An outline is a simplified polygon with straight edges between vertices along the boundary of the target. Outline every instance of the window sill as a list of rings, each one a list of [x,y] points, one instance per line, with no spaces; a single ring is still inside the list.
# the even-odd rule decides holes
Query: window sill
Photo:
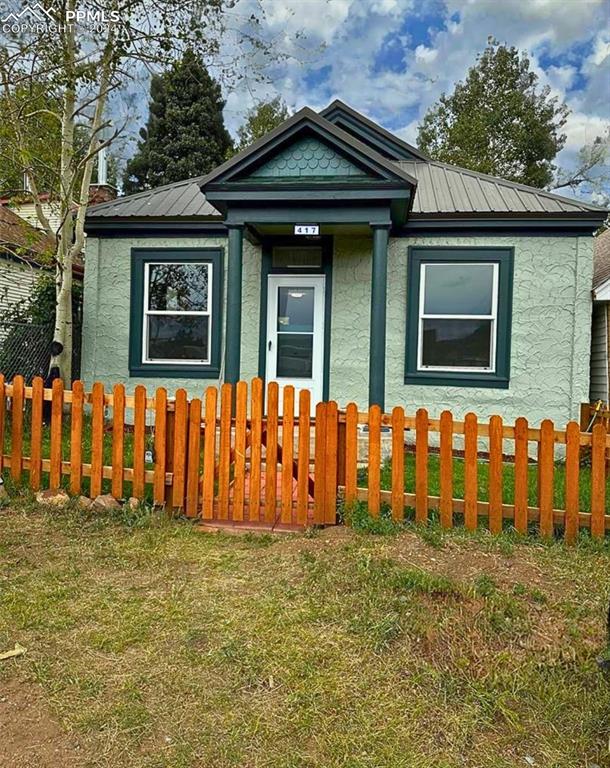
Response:
[[[129,367],[129,372],[132,377],[152,378],[165,377],[169,378],[218,379],[220,372],[219,366],[194,366],[157,364],[146,364],[148,365],[132,366]]]
[[[461,387],[484,388],[508,389],[510,379],[493,374],[451,373],[443,373],[435,372],[433,373],[421,372],[415,373],[406,373],[404,383],[408,385],[439,386]]]

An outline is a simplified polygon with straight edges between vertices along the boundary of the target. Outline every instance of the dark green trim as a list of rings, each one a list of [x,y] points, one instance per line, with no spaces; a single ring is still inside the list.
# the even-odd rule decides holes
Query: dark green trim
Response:
[[[369,356],[369,405],[378,404],[383,411],[385,405],[386,336],[387,294],[387,272],[389,227],[373,226],[373,241],[371,291]]]
[[[400,139],[376,123],[339,100],[335,100],[327,107],[319,113],[322,117],[351,134],[383,155],[391,159],[428,159],[425,154],[415,147]]]
[[[392,229],[392,237],[437,236],[441,233],[445,235],[466,236],[488,235],[529,236],[585,236],[593,234],[601,225],[605,219],[591,213],[580,216],[556,216],[552,214],[530,217],[473,216],[469,217],[434,216],[424,217],[417,214],[410,216],[404,227]]]
[[[266,374],[267,316],[268,278],[269,274],[280,275],[288,275],[295,274],[293,270],[272,268],[272,248],[276,245],[287,245],[294,244],[303,247],[303,238],[297,238],[289,236],[272,236],[263,238],[261,252],[261,277],[259,327],[259,375],[264,381]],[[299,269],[298,274],[325,274],[325,311],[324,334],[323,387],[323,400],[329,400],[330,358],[332,301],[332,276],[334,240],[332,236],[323,236],[314,244],[318,247],[322,245],[322,264],[320,268]]]
[[[242,294],[243,256],[243,226],[231,226],[229,230],[228,243],[228,266],[226,311],[227,315],[226,324],[225,349],[225,381],[232,384],[237,383],[240,379]]]
[[[144,377],[161,377],[215,379],[220,375],[221,347],[223,323],[222,301],[223,293],[224,252],[222,248],[210,248],[201,247],[197,248],[131,248],[130,300],[129,363],[129,376]],[[207,262],[213,264],[211,361],[209,365],[152,364],[142,364],[142,326],[144,291],[144,263],[161,260],[165,261],[186,262],[192,261]]]
[[[405,369],[405,384],[477,387],[505,389],[509,387],[510,373],[512,303],[514,262],[514,247],[421,247],[408,248],[407,301],[406,354]],[[496,358],[496,373],[486,373],[423,371],[417,370],[417,352],[421,264],[442,261],[461,262],[495,262],[499,264],[499,283]]]
[[[389,203],[382,200],[376,205],[338,205],[334,206],[306,205],[247,206],[233,205],[228,210],[226,219],[227,225],[236,224],[290,224],[307,222],[323,224],[370,224],[389,225],[391,221]]]

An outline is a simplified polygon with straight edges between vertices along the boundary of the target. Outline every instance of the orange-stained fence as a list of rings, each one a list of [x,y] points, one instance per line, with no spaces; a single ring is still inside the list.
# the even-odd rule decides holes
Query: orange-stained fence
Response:
[[[49,390],[38,377],[29,388],[19,375],[7,384],[0,375],[0,470],[7,469],[16,483],[27,480],[33,489],[67,487],[74,496],[83,492],[93,497],[107,491],[118,499],[130,495],[204,521],[263,523],[270,527],[336,524],[338,501],[364,501],[374,517],[385,507],[395,520],[403,520],[407,509],[423,524],[436,509],[444,528],[461,521],[469,530],[483,524],[496,534],[507,520],[521,533],[533,525],[545,536],[559,532],[572,542],[581,528],[588,528],[593,536],[603,536],[610,523],[606,510],[606,454],[610,441],[603,424],[596,425],[591,433],[582,433],[576,421],[559,431],[549,419],[533,429],[523,417],[507,426],[498,415],[483,423],[472,412],[459,422],[446,410],[435,420],[423,408],[410,416],[401,406],[384,415],[377,405],[362,413],[353,402],[341,412],[334,401],[316,404],[313,417],[309,392],[288,386],[280,393],[276,382],[269,383],[265,394],[261,379],[207,388],[201,398],[188,399],[185,390],[179,388],[171,398],[163,387],[150,394],[141,384],[128,396],[122,383],[108,391],[98,382],[87,392],[78,380],[69,391],[57,380]],[[535,500],[532,504],[532,469],[535,473]]]

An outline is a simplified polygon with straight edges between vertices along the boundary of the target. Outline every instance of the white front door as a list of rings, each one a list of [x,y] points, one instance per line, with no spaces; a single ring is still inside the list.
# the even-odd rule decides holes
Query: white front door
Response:
[[[268,295],[266,373],[268,381],[277,381],[281,389],[286,385],[292,385],[297,389],[309,389],[311,393],[312,410],[323,397],[324,337],[325,276],[268,275]]]

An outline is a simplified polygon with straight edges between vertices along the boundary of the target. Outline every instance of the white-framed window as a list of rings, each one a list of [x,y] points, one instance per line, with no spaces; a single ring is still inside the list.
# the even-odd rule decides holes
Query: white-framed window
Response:
[[[434,261],[420,264],[420,280],[418,326],[417,371],[473,372],[493,374],[496,370],[496,356],[498,325],[498,304],[499,264],[495,262]]]
[[[211,359],[212,325],[214,321],[211,310],[212,287],[214,278],[212,262],[147,261],[144,265],[144,293],[142,327],[142,364],[169,364],[196,365],[209,364]]]

